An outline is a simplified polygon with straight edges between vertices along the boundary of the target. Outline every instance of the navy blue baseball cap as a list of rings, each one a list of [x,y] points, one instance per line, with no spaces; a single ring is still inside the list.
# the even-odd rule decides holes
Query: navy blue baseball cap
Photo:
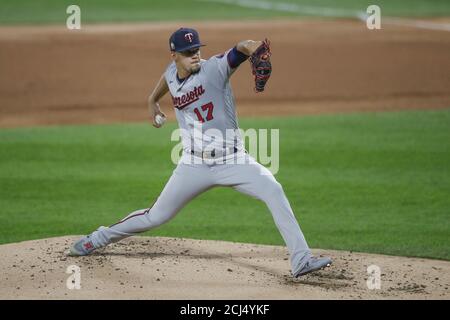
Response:
[[[188,28],[180,28],[172,34],[169,40],[169,46],[171,51],[180,52],[204,46],[200,41],[198,32],[194,29]]]

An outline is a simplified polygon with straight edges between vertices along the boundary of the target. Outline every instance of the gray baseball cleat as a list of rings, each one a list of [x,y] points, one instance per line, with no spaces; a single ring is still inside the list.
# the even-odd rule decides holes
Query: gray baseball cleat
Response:
[[[328,267],[332,264],[332,260],[331,259],[326,257],[324,258],[311,257],[306,263],[294,276],[296,278],[315,271]]]
[[[91,254],[95,249],[96,249],[89,236],[85,236],[74,243],[70,248],[68,255],[71,256],[83,256]]]

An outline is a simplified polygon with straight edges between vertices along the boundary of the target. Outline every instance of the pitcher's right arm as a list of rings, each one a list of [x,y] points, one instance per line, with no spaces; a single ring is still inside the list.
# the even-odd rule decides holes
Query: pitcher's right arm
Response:
[[[157,124],[155,118],[158,114],[164,117],[166,117],[166,115],[162,112],[160,108],[159,101],[169,90],[165,77],[165,75],[163,74],[157,84],[153,91],[150,95],[148,99],[148,105],[149,111],[153,121],[153,126],[157,128],[161,127],[161,125]]]

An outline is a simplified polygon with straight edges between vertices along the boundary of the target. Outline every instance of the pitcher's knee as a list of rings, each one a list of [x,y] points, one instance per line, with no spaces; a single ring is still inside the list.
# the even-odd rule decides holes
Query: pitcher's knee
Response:
[[[266,187],[266,195],[270,197],[271,197],[284,194],[284,191],[282,186],[279,182],[275,181],[270,182]]]
[[[147,218],[150,223],[151,228],[153,228],[161,225],[165,223],[171,219],[174,215],[169,212],[161,212],[155,211],[157,212],[151,211],[148,213],[147,214]]]

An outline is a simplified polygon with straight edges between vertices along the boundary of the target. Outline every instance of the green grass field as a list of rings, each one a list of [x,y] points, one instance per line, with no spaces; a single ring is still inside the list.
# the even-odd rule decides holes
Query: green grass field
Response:
[[[64,24],[67,18],[66,9],[70,4],[76,4],[80,6],[82,23],[110,22],[157,21],[181,20],[185,21],[196,20],[238,19],[273,18],[314,16],[318,14],[311,14],[278,10],[267,10],[243,7],[233,4],[202,0],[103,0],[1,0],[0,5],[0,24]],[[378,4],[381,8],[383,16],[413,16],[417,17],[440,16],[450,16],[450,1],[446,0],[358,0],[284,0],[280,1],[270,0],[264,0],[264,2],[275,3],[294,4],[307,6],[340,9],[349,11],[349,16],[353,16],[353,11],[365,11],[369,4]]]
[[[240,119],[241,128],[280,128],[280,169],[276,177],[282,184],[310,245],[314,248],[341,249],[399,255],[450,259],[449,237],[450,232],[450,109],[440,111],[426,111],[354,114],[261,119]],[[0,243],[73,234],[84,234],[92,231],[100,225],[110,225],[134,210],[148,207],[159,194],[175,166],[170,160],[170,150],[177,142],[170,142],[170,134],[177,124],[170,123],[158,130],[146,124],[0,129]],[[155,230],[145,233],[149,235],[212,239],[269,244],[284,244],[264,203],[227,188],[216,188],[200,196],[186,206],[175,219]]]

